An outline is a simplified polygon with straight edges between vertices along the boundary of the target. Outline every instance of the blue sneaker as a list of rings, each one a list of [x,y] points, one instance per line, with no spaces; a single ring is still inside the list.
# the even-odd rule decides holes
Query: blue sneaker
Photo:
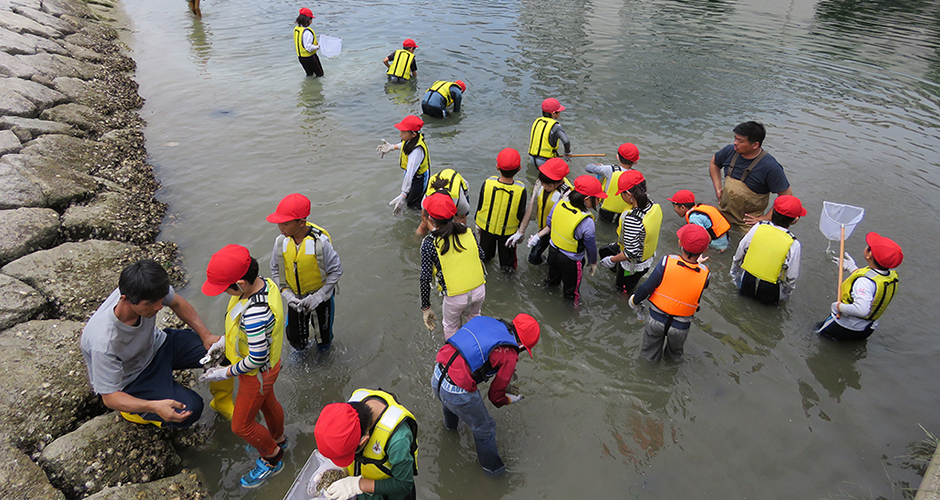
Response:
[[[240,482],[241,486],[247,488],[254,488],[259,486],[263,483],[270,477],[278,473],[282,470],[284,463],[282,459],[275,467],[262,458],[258,458],[253,469],[240,478]]]

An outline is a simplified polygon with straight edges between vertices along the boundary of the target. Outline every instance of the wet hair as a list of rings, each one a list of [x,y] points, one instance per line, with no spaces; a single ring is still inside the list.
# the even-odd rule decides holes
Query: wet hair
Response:
[[[125,296],[130,303],[135,305],[143,301],[154,301],[161,300],[169,294],[169,277],[165,269],[159,264],[153,260],[145,259],[129,265],[122,270],[119,279],[119,286],[120,294]]]
[[[259,263],[255,258],[251,257],[251,261],[248,269],[245,274],[241,279],[250,285],[256,280],[259,274]],[[228,288],[232,290],[238,290],[238,288],[233,282]]]
[[[418,144],[418,140],[421,136],[420,132],[412,132],[416,135],[407,141],[405,141],[401,149],[406,156],[410,154]]]
[[[520,168],[518,166],[517,168],[508,170],[503,169],[499,168],[497,169],[501,172],[500,173],[506,177],[512,178],[513,177],[519,172]]]
[[[431,231],[431,235],[436,239],[441,239],[440,255],[442,255],[448,252],[451,247],[451,239],[455,249],[460,252],[466,249],[459,242],[458,236],[467,232],[468,228],[465,224],[455,222],[453,218],[447,219],[438,219],[433,217],[429,217],[437,228]],[[435,245],[438,243],[435,240]]]
[[[300,26],[305,27],[306,27],[310,25],[312,19],[305,15],[301,14],[296,18],[295,23]]]
[[[764,126],[760,123],[753,121],[748,121],[738,125],[733,129],[733,133],[745,137],[750,143],[759,143],[762,145],[766,134]]]
[[[577,191],[573,190],[568,193],[568,200],[571,205],[583,211],[587,211],[586,205],[586,201],[590,196],[585,195]]]
[[[796,217],[791,217],[781,214],[774,209],[771,215],[771,222],[776,225],[784,228],[788,228],[796,219]]]
[[[372,426],[372,413],[370,408],[365,401],[356,401],[347,403],[354,408],[358,414],[360,426],[360,437],[369,434]]]
[[[624,164],[628,165],[632,167],[636,162],[628,160],[625,158],[618,152],[617,154],[619,162],[622,164]]]
[[[645,180],[644,180],[632,188],[627,190],[634,198],[637,203],[635,205],[639,208],[643,208],[647,207],[650,203],[647,193],[647,184]]]

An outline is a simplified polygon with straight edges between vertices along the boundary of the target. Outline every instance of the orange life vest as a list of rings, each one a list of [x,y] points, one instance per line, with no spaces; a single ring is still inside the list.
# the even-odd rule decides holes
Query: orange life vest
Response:
[[[701,204],[697,204],[690,209],[686,214],[685,218],[687,223],[689,223],[690,214],[697,212],[705,214],[711,221],[711,227],[706,229],[713,240],[721,237],[731,228],[730,224],[724,216],[719,211],[716,207],[709,205]]]
[[[703,265],[689,263],[674,255],[669,255],[666,260],[662,281],[649,297],[649,301],[665,313],[672,316],[692,316],[697,311],[700,298],[705,286],[709,271],[707,267]]]

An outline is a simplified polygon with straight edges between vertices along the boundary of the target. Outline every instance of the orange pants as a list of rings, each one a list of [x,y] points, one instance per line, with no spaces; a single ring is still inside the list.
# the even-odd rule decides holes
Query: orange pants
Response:
[[[251,445],[264,457],[274,457],[279,451],[275,439],[283,437],[284,429],[284,414],[282,406],[276,398],[273,388],[278,376],[281,366],[279,361],[276,366],[260,374],[263,380],[263,385],[258,376],[239,375],[239,386],[235,401],[232,422],[232,431]],[[257,415],[259,411],[263,414],[266,427],[255,421]]]

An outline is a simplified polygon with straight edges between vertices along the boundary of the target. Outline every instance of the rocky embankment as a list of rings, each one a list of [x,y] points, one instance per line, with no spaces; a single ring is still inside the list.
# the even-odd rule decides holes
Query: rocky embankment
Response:
[[[84,322],[116,285],[120,270],[128,263],[147,256],[171,267],[177,253],[174,244],[154,242],[166,207],[153,197],[158,184],[146,160],[141,119],[137,112],[142,104],[133,75],[136,63],[125,54],[112,23],[115,6],[104,0],[0,0],[0,422],[0,499],[183,499],[205,498],[207,494],[194,473],[179,470],[180,458],[176,450],[194,440],[192,436],[129,423],[104,407],[90,389],[78,342]]]

